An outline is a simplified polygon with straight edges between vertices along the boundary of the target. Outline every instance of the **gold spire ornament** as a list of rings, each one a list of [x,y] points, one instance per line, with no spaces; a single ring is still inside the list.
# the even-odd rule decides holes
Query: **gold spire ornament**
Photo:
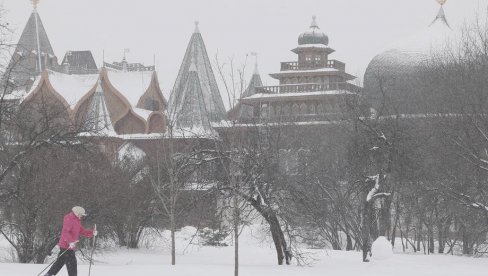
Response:
[[[447,1],[448,0],[436,0],[442,7]]]
[[[37,8],[37,4],[38,5],[40,0],[31,0],[32,4],[34,8]]]

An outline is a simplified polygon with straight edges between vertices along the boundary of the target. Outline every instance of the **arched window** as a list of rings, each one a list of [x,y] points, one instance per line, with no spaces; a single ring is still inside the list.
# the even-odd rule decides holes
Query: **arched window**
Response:
[[[299,110],[299,105],[296,103],[295,102],[292,106],[292,115],[295,116],[299,115],[300,109]]]
[[[261,107],[261,117],[263,118],[267,118],[269,114],[268,112],[268,108],[269,108],[268,104],[262,104]]]
[[[275,106],[275,116],[277,117],[282,116],[282,111],[281,104],[279,104]]]
[[[317,114],[323,114],[325,113],[325,109],[323,104],[321,103],[317,105]]]
[[[309,114],[316,114],[316,111],[315,104],[311,103],[310,105],[309,103]]]
[[[282,116],[286,116],[286,117],[291,115],[291,113],[290,106],[288,104],[284,104],[282,108]]]

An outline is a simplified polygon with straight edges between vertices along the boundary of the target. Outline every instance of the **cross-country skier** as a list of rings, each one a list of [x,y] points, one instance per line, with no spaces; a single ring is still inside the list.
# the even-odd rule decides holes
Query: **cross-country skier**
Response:
[[[77,262],[75,252],[80,235],[90,238],[97,235],[97,230],[88,230],[83,227],[81,223],[81,218],[86,215],[84,208],[75,205],[70,213],[64,216],[63,226],[60,239],[58,243],[60,250],[56,261],[45,276],[52,276],[58,273],[64,265],[66,265],[69,276],[77,276]]]

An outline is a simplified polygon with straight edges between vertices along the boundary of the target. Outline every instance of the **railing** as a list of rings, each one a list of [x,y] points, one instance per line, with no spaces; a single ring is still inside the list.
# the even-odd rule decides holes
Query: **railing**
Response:
[[[281,71],[287,71],[308,70],[312,70],[324,68],[333,68],[341,71],[345,71],[345,63],[335,60],[328,60],[326,65],[325,66],[322,64],[313,62],[309,62],[304,64],[300,64],[297,62],[282,62],[281,65]]]
[[[327,91],[342,90],[359,93],[361,88],[353,84],[345,82],[339,83],[332,83],[324,84],[320,83],[298,84],[289,85],[269,86],[256,87],[256,93],[272,94],[295,93]]]
[[[307,123],[316,122],[335,122],[340,120],[343,118],[343,114],[339,112],[335,113],[320,114],[298,115],[276,115],[264,117],[240,118],[238,122],[241,124],[267,124],[272,125],[278,123],[292,123],[309,122]]]
[[[86,66],[69,66],[68,69],[69,74],[98,74],[99,72],[99,70],[97,69],[87,69]]]

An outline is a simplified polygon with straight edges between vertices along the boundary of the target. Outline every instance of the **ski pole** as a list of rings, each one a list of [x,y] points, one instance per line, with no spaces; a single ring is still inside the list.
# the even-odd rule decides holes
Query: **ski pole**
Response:
[[[89,270],[88,275],[89,276],[91,275],[91,269],[93,257],[94,249],[95,251],[95,246],[96,236],[94,236],[93,239],[92,244],[92,248],[90,256]],[[96,231],[96,223],[94,226],[94,231]]]
[[[69,250],[67,248],[65,251],[58,255],[58,257],[47,266],[36,276],[39,276],[50,267],[63,255]]]

